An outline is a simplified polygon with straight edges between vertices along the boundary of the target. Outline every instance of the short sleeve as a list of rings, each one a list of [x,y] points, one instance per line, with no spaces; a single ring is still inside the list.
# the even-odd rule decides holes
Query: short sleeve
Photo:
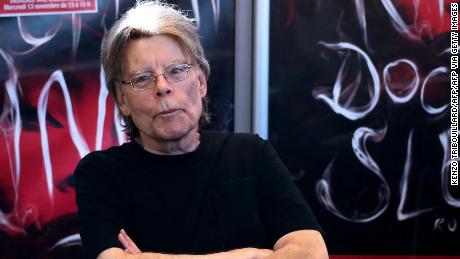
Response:
[[[76,182],[76,197],[78,208],[78,214],[80,225],[80,234],[85,258],[96,258],[103,250],[113,247],[122,247],[117,238],[118,233],[120,229],[124,224],[121,214],[123,213],[122,202],[117,191],[117,182],[115,163],[111,163],[109,157],[105,157],[102,153],[92,153],[82,159],[76,168],[74,174]]]
[[[279,157],[271,145],[266,141],[262,140],[263,144],[261,155],[261,165],[259,175],[260,213],[262,220],[266,226],[269,242],[274,245],[275,242],[284,235],[297,230],[309,229],[322,231],[314,216],[308,204],[301,193],[295,185],[288,170]]]

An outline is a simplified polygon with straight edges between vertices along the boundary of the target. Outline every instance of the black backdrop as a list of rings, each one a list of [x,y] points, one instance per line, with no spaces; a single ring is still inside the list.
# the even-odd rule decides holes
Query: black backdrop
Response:
[[[282,157],[314,211],[324,229],[330,254],[404,254],[459,255],[460,188],[450,185],[450,150],[449,82],[450,42],[450,1],[414,1],[394,0],[390,1],[332,0],[272,0],[271,4],[270,55],[269,138]]]

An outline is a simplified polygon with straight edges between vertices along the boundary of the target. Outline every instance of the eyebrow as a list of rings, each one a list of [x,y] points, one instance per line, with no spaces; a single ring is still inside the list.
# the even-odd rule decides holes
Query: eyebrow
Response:
[[[186,64],[190,63],[185,59],[176,59],[171,61],[164,67],[167,67],[171,65]]]
[[[154,71],[153,67],[151,66],[150,66],[137,70],[132,71],[128,73],[128,76],[131,77],[144,73],[153,73]],[[172,65],[186,64],[190,64],[189,63],[186,59],[176,59],[169,61],[165,66],[164,64],[163,68],[166,68]]]

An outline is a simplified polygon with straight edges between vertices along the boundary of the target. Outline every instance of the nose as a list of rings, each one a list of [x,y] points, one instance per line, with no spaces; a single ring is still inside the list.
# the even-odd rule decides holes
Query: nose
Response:
[[[154,89],[155,89],[155,94],[160,97],[161,96],[165,96],[171,94],[173,89],[170,85],[166,80],[163,74],[160,74],[156,76],[155,83],[156,85]]]

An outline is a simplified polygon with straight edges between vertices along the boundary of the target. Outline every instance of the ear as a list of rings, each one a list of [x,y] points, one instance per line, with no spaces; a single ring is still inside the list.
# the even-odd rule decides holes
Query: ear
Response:
[[[202,98],[206,96],[207,92],[207,80],[205,75],[201,68],[200,68],[196,70],[197,72],[197,77],[199,85],[199,89],[200,97]]]
[[[126,97],[124,91],[121,86],[117,84],[116,86],[115,84],[115,91],[116,101],[121,112],[124,116],[129,116],[130,114],[130,112],[127,104]]]

